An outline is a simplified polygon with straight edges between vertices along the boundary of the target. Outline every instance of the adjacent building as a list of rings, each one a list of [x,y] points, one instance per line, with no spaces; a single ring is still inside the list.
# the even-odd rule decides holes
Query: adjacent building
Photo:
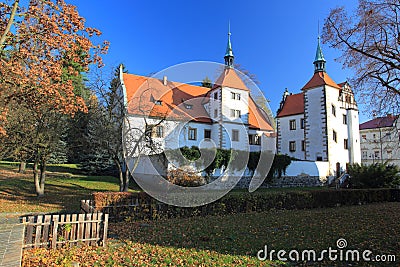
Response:
[[[400,160],[399,123],[399,116],[389,115],[383,117],[378,117],[360,124],[361,156],[361,162],[368,165],[376,163],[394,164],[400,167]]]
[[[336,176],[345,170],[346,164],[351,163],[361,162],[358,107],[351,89],[347,82],[337,83],[330,77],[326,71],[326,61],[322,53],[319,38],[314,63],[314,73],[310,80],[303,86],[300,93],[292,94],[286,89],[283,95],[277,115],[276,119],[277,123],[277,149],[278,153],[289,155],[299,160],[328,162],[329,166],[329,172],[328,176]]]

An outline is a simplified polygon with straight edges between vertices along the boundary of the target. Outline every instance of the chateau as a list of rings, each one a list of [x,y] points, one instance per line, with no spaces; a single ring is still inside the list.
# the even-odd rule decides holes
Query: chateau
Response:
[[[328,176],[338,176],[344,171],[347,163],[360,163],[361,161],[358,108],[352,90],[347,82],[337,83],[330,77],[326,71],[326,61],[321,50],[319,38],[314,63],[314,73],[310,80],[303,86],[300,93],[292,94],[286,89],[283,95],[277,115],[276,119],[277,123],[277,149],[278,153],[289,155],[299,160],[321,162],[328,162],[329,166],[329,171]]]
[[[306,163],[297,162],[293,165],[297,172],[291,176],[305,175],[311,163],[317,166],[318,174],[311,175],[317,184],[325,182],[327,177],[338,177],[344,172],[348,163],[361,163],[361,157],[358,107],[348,82],[337,83],[326,73],[326,61],[322,52],[319,39],[314,63],[314,73],[310,80],[303,86],[300,93],[292,94],[285,90],[276,118],[277,134],[273,128],[271,119],[263,109],[258,106],[252,96],[251,91],[234,68],[234,58],[229,32],[226,52],[224,58],[224,67],[219,76],[210,88],[169,81],[166,77],[159,79],[120,72],[120,90],[123,96],[128,117],[125,125],[129,126],[130,137],[124,142],[131,145],[151,139],[152,148],[143,144],[141,149],[137,149],[132,156],[151,155],[167,150],[174,150],[185,146],[189,147],[230,149],[242,151],[265,151],[272,153],[286,154]],[[167,167],[157,167],[149,158],[141,159],[135,170],[135,174],[154,175],[159,174],[161,169]]]
[[[234,58],[229,32],[226,52],[224,58],[224,68],[219,76],[210,88],[169,81],[166,77],[159,79],[120,72],[120,90],[123,94],[128,120],[125,125],[129,125],[131,133],[131,140],[144,134],[152,137],[153,149],[160,151],[180,148],[185,146],[189,147],[230,149],[244,151],[269,151],[273,154],[276,148],[276,135],[271,120],[265,111],[256,104],[249,89],[240,77],[234,67]],[[141,164],[136,168],[135,174],[143,172],[147,174],[156,172],[146,160],[141,160]],[[144,148],[135,152],[146,155],[158,152]]]

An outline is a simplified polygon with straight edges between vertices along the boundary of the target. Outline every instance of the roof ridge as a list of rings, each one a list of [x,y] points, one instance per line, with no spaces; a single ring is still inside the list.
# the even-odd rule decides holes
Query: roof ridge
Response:
[[[197,85],[195,85],[187,83],[177,81],[167,80],[167,82],[174,84],[182,85],[186,85],[199,88],[206,89],[209,91],[211,90],[210,88]],[[146,79],[158,80],[158,81],[162,82],[163,80],[159,78],[148,76],[139,75],[130,73],[123,73],[123,75],[127,75],[134,76]]]

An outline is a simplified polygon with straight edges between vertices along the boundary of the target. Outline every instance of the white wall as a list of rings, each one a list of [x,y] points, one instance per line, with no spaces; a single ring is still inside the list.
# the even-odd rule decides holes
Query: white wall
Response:
[[[322,86],[318,88],[311,89],[304,91],[305,97],[305,110],[306,136],[305,134],[306,142],[306,160],[316,161],[318,156],[322,156],[322,160],[326,161],[328,160],[327,155],[325,144],[326,144],[326,137],[324,111],[323,93]]]
[[[221,91],[222,91],[222,113],[224,122],[226,121],[230,122],[230,121],[242,123],[248,124],[248,115],[249,111],[248,107],[249,99],[249,92],[247,91],[231,88],[227,87],[223,87]],[[241,110],[241,118],[237,119],[231,116],[231,109],[237,110]],[[240,94],[240,100],[232,99],[231,93]]]
[[[336,175],[336,163],[340,163],[341,169],[345,171],[346,163],[349,163],[349,150],[344,148],[344,140],[349,138],[348,124],[343,124],[343,115],[347,115],[347,111],[345,109],[341,108],[341,104],[338,100],[339,96],[339,89],[328,86],[324,86],[326,87],[326,95],[327,117],[328,146],[328,156],[331,170],[333,170],[333,175]],[[336,117],[332,111],[332,105],[334,105],[336,112]],[[333,138],[333,131],[337,132],[336,133],[336,142]]]
[[[358,110],[350,109],[348,110],[347,111],[348,122],[349,140],[349,151],[350,163],[361,163],[361,144],[359,126],[359,117]]]
[[[292,161],[290,165],[288,167],[286,171],[286,175],[284,176],[297,176],[302,175],[317,176],[321,178],[326,178],[326,176],[329,176],[329,163],[327,162],[319,162],[299,161]]]
[[[304,114],[299,114],[297,115],[289,116],[278,118],[279,129],[280,133],[279,143],[278,145],[279,149],[278,153],[282,154],[286,154],[295,158],[300,159],[305,159],[305,151],[302,150],[302,142],[304,139],[304,129],[301,129],[301,121],[304,117]],[[296,141],[296,151],[292,152],[290,151],[289,144],[290,141]],[[296,125],[296,130],[290,130],[290,121],[295,119]]]

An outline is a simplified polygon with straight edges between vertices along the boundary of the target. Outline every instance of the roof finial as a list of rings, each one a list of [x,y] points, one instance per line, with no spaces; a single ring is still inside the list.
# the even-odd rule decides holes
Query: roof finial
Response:
[[[230,27],[230,20],[228,23],[228,41],[225,56],[224,55],[225,63],[225,67],[228,68],[233,68],[233,61],[234,57],[232,48],[230,36],[231,36]]]
[[[315,72],[325,72],[325,65],[326,61],[324,58],[320,44],[320,36],[318,36],[318,42],[316,54],[315,59],[313,63],[315,67]]]

